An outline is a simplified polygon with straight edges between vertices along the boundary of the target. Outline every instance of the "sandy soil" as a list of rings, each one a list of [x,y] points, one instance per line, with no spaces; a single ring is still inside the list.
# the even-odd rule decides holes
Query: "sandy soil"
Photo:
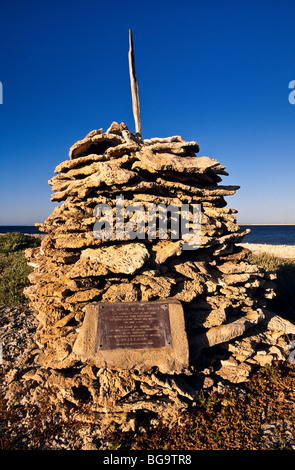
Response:
[[[289,259],[295,259],[295,246],[281,245],[258,244],[244,243],[239,245],[243,246],[249,249],[254,253],[262,253],[264,252],[270,255],[271,255],[282,258]]]

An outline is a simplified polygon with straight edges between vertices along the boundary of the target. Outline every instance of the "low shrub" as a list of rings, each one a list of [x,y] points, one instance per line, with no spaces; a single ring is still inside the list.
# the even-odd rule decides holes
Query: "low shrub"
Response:
[[[4,235],[0,236],[0,253],[7,254],[24,250],[27,248],[40,246],[41,242],[38,238],[28,235],[16,232],[8,233]]]
[[[271,271],[276,273],[277,278],[275,282],[276,284],[276,297],[268,302],[268,308],[284,317],[289,319],[294,322],[295,318],[295,260],[282,259],[265,253],[264,254],[256,255],[253,254],[249,257],[249,261],[254,264],[261,266],[267,271]]]
[[[32,268],[27,265],[27,262],[23,252],[17,252],[13,253],[7,254],[0,253],[0,304],[5,305],[18,305],[27,301],[23,293],[24,288],[29,285],[28,275],[32,272]]]
[[[0,304],[5,305],[18,305],[27,301],[23,293],[24,288],[29,285],[28,275],[32,272],[32,268],[28,266],[24,254],[24,250],[27,248],[39,246],[41,242],[40,239],[25,234],[17,233],[9,233],[4,235],[0,236]]]

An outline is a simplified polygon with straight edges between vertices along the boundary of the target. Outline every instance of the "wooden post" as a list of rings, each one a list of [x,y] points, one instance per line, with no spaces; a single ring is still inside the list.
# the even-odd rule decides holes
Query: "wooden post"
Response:
[[[135,124],[135,131],[141,138],[141,128],[140,111],[139,100],[138,85],[136,77],[135,66],[133,43],[132,32],[129,28],[129,51],[128,55],[129,61],[129,69],[131,89],[132,101],[132,105]]]

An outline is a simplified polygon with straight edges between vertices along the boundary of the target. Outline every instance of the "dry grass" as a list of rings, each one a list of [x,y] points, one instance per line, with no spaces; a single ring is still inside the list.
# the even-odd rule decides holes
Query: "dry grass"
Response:
[[[24,255],[24,250],[30,247],[34,248],[40,245],[40,240],[34,237],[16,232],[17,233],[10,233],[0,236],[0,305],[18,305],[27,301],[23,293],[24,288],[29,285],[28,276],[32,270],[28,265]]]
[[[248,382],[240,386],[238,391],[229,391],[224,394],[207,394],[200,392],[196,405],[179,417],[178,424],[170,428],[162,426],[135,432],[115,432],[105,435],[104,439],[97,439],[97,445],[104,449],[117,450],[218,450],[264,450],[268,449],[295,450],[295,366],[286,361],[275,363],[271,366],[262,367]],[[7,411],[4,400],[1,396],[0,405],[0,450],[47,450],[65,447],[65,437],[77,446],[70,449],[79,450],[83,444],[78,433],[81,424],[73,421],[53,420],[54,410],[44,404],[44,408],[38,410],[28,418],[24,418],[26,411],[25,407]]]
[[[275,272],[277,276],[276,285],[276,297],[269,302],[268,308],[295,323],[295,260],[283,259],[269,255],[265,253],[264,254],[256,255],[252,254],[249,259],[251,263],[261,266],[267,271]]]
[[[295,367],[286,360],[262,368],[250,378],[248,382],[239,386],[238,391],[229,391],[223,395],[200,392],[196,405],[184,414],[179,416],[179,424],[169,428],[162,426],[140,432],[112,433],[97,442],[103,449],[120,450],[215,450],[295,449]],[[79,425],[73,422],[65,423],[61,420],[48,419],[49,415],[54,417],[54,411],[47,408],[46,405],[28,420],[22,419],[27,415],[24,407],[7,410],[5,399],[0,395],[0,449],[44,449],[59,448],[59,442],[63,442],[71,429],[72,441],[76,443],[74,448],[78,450],[82,442],[75,435]],[[295,262],[285,261],[265,255],[253,256],[250,261],[262,266],[269,271],[275,271],[278,276],[278,294],[272,305],[272,309],[282,315],[294,320],[295,316]],[[28,440],[28,431],[32,438]]]
[[[141,434],[127,433],[120,433],[107,436],[106,439],[111,449],[130,450],[149,450],[153,449],[174,450],[252,450],[275,449],[295,449],[295,367],[287,362],[279,362],[271,366],[264,367],[243,386],[238,395],[234,392],[228,392],[222,395],[215,394],[206,396],[201,392],[197,405],[179,418],[179,425],[168,428],[160,427]]]

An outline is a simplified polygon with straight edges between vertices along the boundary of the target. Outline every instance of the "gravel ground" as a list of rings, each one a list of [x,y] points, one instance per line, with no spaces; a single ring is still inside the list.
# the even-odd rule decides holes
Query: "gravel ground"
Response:
[[[7,418],[4,410],[4,418],[0,415],[0,449],[31,450],[108,450],[108,443],[101,441],[98,430],[90,423],[65,423],[61,415],[53,409],[43,410],[41,414],[33,407],[28,407],[25,403],[25,395],[31,391],[26,389],[20,399],[20,406],[15,410],[12,418]],[[3,357],[2,372],[0,376],[0,395],[2,395],[2,414],[5,407],[5,399],[3,402],[3,396],[6,392],[7,386],[5,382],[5,376],[22,376],[23,368],[27,371],[30,366],[34,367],[34,356],[39,352],[33,340],[36,323],[33,312],[28,305],[14,307],[0,306],[0,339],[3,349]],[[261,409],[267,416],[261,420],[260,437],[260,444],[264,448],[295,449],[294,440],[294,411],[295,403],[294,388],[280,384],[279,394],[276,390],[273,398],[266,396]],[[268,415],[273,409],[281,409],[275,420],[269,419]],[[171,447],[175,449],[184,449],[184,447]],[[238,427],[235,432],[239,433]],[[228,426],[225,421],[224,426]]]
[[[272,255],[276,257],[288,259],[295,259],[295,246],[281,245],[259,244],[244,243],[239,245],[251,250],[254,254],[267,253],[268,255]]]

